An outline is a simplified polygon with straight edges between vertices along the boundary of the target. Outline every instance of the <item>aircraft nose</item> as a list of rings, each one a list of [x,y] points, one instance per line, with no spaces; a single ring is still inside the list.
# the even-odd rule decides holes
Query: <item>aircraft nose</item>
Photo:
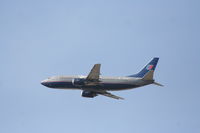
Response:
[[[45,86],[47,86],[47,84],[46,80],[42,80],[44,81],[41,81],[41,84]]]
[[[45,84],[42,80],[41,83],[42,85],[46,85]]]
[[[45,82],[41,81],[41,84],[44,85],[45,85]]]

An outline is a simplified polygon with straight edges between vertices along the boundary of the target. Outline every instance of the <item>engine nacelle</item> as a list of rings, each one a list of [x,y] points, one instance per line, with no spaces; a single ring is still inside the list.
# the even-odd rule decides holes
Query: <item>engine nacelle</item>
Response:
[[[75,78],[75,80],[74,78],[72,82],[73,84],[73,85],[77,86],[81,86],[85,85],[85,79],[81,78]]]
[[[82,97],[92,98],[98,95],[94,92],[88,91],[83,91],[82,93]]]

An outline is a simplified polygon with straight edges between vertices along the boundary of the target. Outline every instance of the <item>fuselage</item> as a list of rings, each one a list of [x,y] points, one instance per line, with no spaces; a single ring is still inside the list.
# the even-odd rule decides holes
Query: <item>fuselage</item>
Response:
[[[96,84],[86,84],[88,85],[81,84],[77,84],[75,83],[76,79],[86,80],[86,76],[54,76],[42,81],[41,84],[47,87],[57,89],[72,89],[91,90],[100,91],[104,90],[113,91],[121,90],[130,89],[143,86],[146,85],[151,84],[154,82],[153,80],[147,81],[142,80],[142,78],[132,77],[102,77],[100,76],[98,85]]]

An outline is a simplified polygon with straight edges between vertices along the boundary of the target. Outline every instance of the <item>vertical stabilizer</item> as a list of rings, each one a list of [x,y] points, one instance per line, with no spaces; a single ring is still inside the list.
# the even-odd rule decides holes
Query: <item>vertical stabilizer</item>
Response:
[[[157,65],[159,58],[156,57],[152,59],[140,72],[134,75],[129,76],[132,77],[137,77],[142,78],[146,80],[153,80],[153,77],[154,71]]]

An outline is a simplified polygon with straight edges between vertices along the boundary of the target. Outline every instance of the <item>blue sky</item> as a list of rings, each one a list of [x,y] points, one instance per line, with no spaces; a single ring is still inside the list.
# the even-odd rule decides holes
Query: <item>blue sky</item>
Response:
[[[64,0],[9,0],[0,0],[0,37],[0,58],[1,62],[0,97],[0,132],[5,133],[26,133],[61,132],[86,133],[91,132],[100,133],[104,132],[123,133],[131,133],[135,132],[140,133],[175,133],[179,132],[184,133],[200,133],[200,88],[199,81],[200,55],[199,51],[200,47],[200,24],[199,6],[200,2],[197,0],[123,0],[103,0],[99,1],[93,0],[87,0],[83,1],[79,0],[68,1]],[[155,79],[166,86],[162,88],[152,85],[141,88],[113,93],[126,99],[119,101],[101,96],[91,99],[81,98],[81,91],[63,90],[53,90],[40,85],[40,81],[50,76],[57,75],[87,75],[94,63],[102,63],[101,74],[107,76],[121,76],[133,74],[137,72],[153,57],[161,57],[155,73]]]

